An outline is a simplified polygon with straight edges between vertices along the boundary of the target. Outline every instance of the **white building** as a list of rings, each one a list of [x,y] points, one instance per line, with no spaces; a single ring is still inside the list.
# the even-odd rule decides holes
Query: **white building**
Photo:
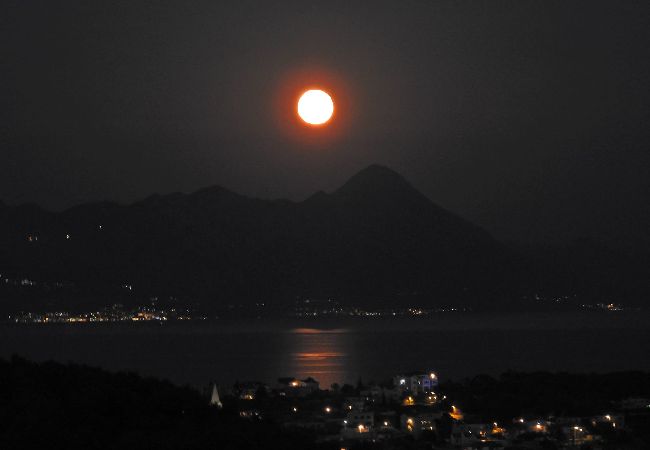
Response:
[[[409,393],[415,395],[422,393],[434,392],[438,385],[438,376],[433,372],[424,373],[420,372],[394,376],[393,380],[394,384],[401,393]]]

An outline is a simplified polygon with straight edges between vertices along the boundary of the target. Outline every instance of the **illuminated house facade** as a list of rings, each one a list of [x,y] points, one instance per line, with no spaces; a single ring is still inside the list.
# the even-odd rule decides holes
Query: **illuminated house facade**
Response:
[[[374,435],[374,412],[370,411],[350,411],[347,415],[343,422],[343,427],[341,430],[341,436],[345,438],[357,438],[370,435],[370,434]]]
[[[429,412],[421,411],[408,414],[402,414],[400,418],[401,429],[417,437],[423,432],[429,431],[433,432],[437,430],[436,421],[440,420],[442,416],[442,412]]]
[[[408,393],[414,395],[422,393],[434,392],[438,385],[438,376],[433,372],[423,373],[419,372],[417,373],[413,373],[401,375],[398,375],[393,378],[393,382],[396,388],[402,393]]]
[[[311,393],[319,390],[319,382],[311,377],[301,380],[290,377],[278,378],[279,388],[283,395],[292,396],[305,396]]]

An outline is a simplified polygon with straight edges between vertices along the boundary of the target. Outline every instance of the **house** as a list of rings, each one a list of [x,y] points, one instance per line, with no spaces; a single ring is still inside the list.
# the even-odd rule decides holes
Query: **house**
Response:
[[[374,439],[376,434],[374,430],[374,412],[370,411],[350,411],[343,421],[343,427],[341,430],[340,435],[342,439]]]
[[[311,377],[301,380],[291,377],[278,378],[278,389],[282,395],[303,397],[319,390],[319,382]]]
[[[424,432],[435,432],[437,429],[437,422],[442,416],[442,412],[422,411],[418,412],[403,414],[400,417],[400,423],[401,429],[408,433],[412,434],[417,438]]]
[[[408,373],[410,374],[398,375],[393,378],[393,382],[397,389],[402,393],[409,393],[415,395],[422,393],[427,393],[434,392],[434,390],[438,385],[438,376],[433,372],[422,373],[420,372]]]
[[[366,410],[369,403],[365,397],[345,397],[344,402],[344,409],[348,411],[356,410],[361,411]]]
[[[591,417],[590,421],[592,426],[596,427],[600,429],[623,429],[625,424],[624,415],[620,414],[605,414]]]
[[[538,433],[545,434],[543,433],[548,433],[551,425],[551,423],[547,421],[540,419],[535,420],[531,420],[523,422],[523,431],[527,432]]]
[[[363,425],[363,429],[370,430],[374,425],[374,411],[349,411],[344,420],[344,427],[355,428],[359,428],[360,425]]]
[[[618,408],[624,411],[629,411],[640,410],[650,408],[650,398],[633,397],[635,398],[629,398],[622,400],[617,404]]]
[[[593,435],[589,434],[586,429],[578,425],[570,426],[564,426],[560,427],[560,430],[567,440],[573,446],[579,446],[589,441],[593,441]]]
[[[476,424],[454,423],[452,429],[450,439],[450,443],[453,445],[463,447],[476,443],[486,436],[489,428],[487,424]]]
[[[263,393],[270,394],[270,388],[266,385],[262,383],[258,382],[243,382],[245,383],[240,383],[234,386],[233,391],[240,399],[245,400],[254,400],[259,393]]]
[[[313,378],[312,377],[308,377],[307,379],[301,380],[302,386],[310,392],[315,392],[319,390],[319,382]]]

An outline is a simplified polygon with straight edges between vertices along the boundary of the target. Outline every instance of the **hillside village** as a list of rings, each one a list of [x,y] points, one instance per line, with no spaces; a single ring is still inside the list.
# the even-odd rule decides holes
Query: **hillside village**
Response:
[[[258,382],[236,383],[231,390],[223,390],[223,404],[216,385],[212,387],[210,403],[220,408],[236,408],[241,417],[251,421],[269,420],[288,429],[305,430],[313,433],[318,443],[335,443],[342,448],[379,445],[383,448],[409,448],[409,444],[421,448],[503,449],[510,448],[582,448],[599,449],[609,448],[612,442],[628,441],[632,429],[650,422],[650,398],[630,398],[612,405],[611,409],[597,414],[578,416],[532,416],[512,417],[509,421],[486,420],[484,415],[466,412],[440,389],[437,375],[433,372],[414,372],[395,376],[385,383],[364,384],[360,381],[356,387],[334,385],[324,391],[315,379],[280,378],[274,387]]]

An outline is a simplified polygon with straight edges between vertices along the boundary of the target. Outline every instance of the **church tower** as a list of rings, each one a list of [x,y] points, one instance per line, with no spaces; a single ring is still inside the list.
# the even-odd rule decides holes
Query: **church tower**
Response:
[[[213,383],[213,388],[210,401],[210,405],[215,406],[219,407],[217,408],[222,408],[223,406],[220,400],[220,399],[216,383],[214,385]]]

